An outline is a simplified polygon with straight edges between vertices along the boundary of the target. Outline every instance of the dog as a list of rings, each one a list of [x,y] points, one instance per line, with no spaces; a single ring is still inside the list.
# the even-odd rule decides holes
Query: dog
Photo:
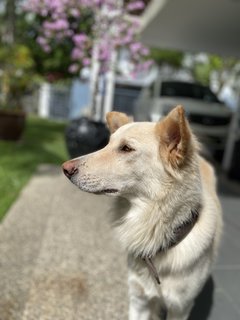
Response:
[[[190,127],[182,106],[176,106],[167,116],[156,123],[148,122],[134,122],[125,114],[117,112],[111,112],[107,114],[107,124],[111,134],[109,144],[99,151],[63,163],[63,170],[66,176],[80,189],[87,192],[115,196],[116,202],[115,209],[119,218],[114,227],[122,244],[128,253],[129,313],[129,320],[148,320],[153,319],[184,320],[188,318],[196,297],[203,287],[211,272],[211,268],[217,254],[221,236],[223,223],[220,204],[216,192],[216,180],[214,171],[211,165],[201,157],[199,144]]]

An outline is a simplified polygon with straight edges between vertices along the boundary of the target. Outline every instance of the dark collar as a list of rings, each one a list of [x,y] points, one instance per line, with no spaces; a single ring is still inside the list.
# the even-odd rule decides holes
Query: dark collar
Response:
[[[158,251],[160,253],[165,252],[174,247],[178,245],[190,232],[196,223],[198,219],[200,212],[201,208],[201,204],[198,204],[195,208],[191,210],[191,214],[188,220],[185,221],[180,225],[175,228],[173,232],[174,236],[174,238],[170,241],[166,247],[160,247]],[[150,273],[156,281],[158,285],[159,283],[160,285],[160,281],[158,273],[150,255],[146,257],[142,257],[143,261],[145,262],[148,269]]]

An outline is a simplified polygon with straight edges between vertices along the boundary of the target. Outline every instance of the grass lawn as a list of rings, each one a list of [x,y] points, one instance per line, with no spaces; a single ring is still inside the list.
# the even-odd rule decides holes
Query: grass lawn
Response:
[[[17,197],[22,188],[27,182],[40,163],[49,163],[59,165],[68,158],[67,152],[65,146],[64,136],[65,124],[42,119],[29,117],[27,121],[26,129],[22,140],[18,142],[12,142],[0,141],[0,220],[2,219],[6,212]]]

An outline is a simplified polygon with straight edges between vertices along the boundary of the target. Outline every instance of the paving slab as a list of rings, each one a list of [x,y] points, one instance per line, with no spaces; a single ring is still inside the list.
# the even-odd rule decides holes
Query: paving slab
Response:
[[[0,320],[126,320],[128,307],[126,257],[112,231],[110,210],[112,203],[112,198],[83,193],[71,184],[62,174],[60,168],[46,165],[40,167],[23,191],[18,199],[9,211],[0,227]],[[214,268],[213,275],[209,280],[197,300],[189,320],[240,320],[240,225],[240,189],[238,184],[233,184],[226,180],[221,178],[219,191],[224,212],[225,228],[219,258]]]
[[[126,257],[111,233],[109,214],[112,199],[105,197],[99,197],[83,193],[69,183],[57,168],[43,166],[31,180],[7,215],[1,226],[0,233],[0,320],[56,320],[81,319],[85,320],[102,319],[127,319],[127,280]]]

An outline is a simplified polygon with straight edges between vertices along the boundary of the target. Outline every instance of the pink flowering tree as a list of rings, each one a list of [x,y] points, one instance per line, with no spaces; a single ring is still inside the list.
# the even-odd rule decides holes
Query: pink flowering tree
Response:
[[[91,65],[93,74],[93,67],[94,63],[98,65],[97,70],[95,67],[96,79],[107,73],[111,68],[115,68],[118,54],[123,48],[128,48],[131,65],[130,71],[133,75],[148,68],[152,62],[147,59],[149,51],[139,40],[139,36],[138,32],[139,28],[138,20],[131,13],[139,10],[143,10],[145,5],[143,1],[103,0],[25,0],[25,10],[33,15],[41,21],[36,41],[45,52],[50,54],[54,50],[59,47],[68,44],[70,48],[71,62],[68,68],[69,73],[77,75],[83,67]],[[94,88],[97,85],[93,84]]]

